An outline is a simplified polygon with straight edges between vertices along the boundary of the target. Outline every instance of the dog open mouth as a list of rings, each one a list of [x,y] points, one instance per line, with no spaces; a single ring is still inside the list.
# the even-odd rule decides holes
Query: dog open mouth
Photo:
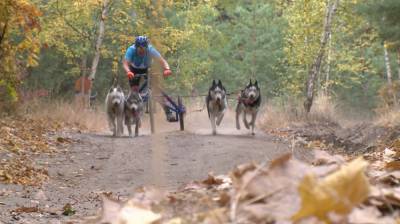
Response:
[[[138,105],[134,104],[133,104],[129,106],[130,108],[130,110],[133,116],[136,117],[138,116]]]

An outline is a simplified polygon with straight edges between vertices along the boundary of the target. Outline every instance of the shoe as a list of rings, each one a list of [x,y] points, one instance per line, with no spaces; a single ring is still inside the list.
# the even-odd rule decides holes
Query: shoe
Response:
[[[166,113],[167,121],[171,122],[175,122],[178,121],[176,117],[173,113],[167,113],[167,115]]]

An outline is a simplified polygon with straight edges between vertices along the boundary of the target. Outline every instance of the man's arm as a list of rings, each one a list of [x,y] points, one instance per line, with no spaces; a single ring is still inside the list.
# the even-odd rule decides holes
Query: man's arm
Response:
[[[128,48],[126,54],[125,53],[125,58],[123,60],[123,67],[126,72],[128,79],[132,79],[134,77],[134,73],[130,71],[129,66],[129,61],[131,57],[132,59],[133,50],[132,48]]]
[[[172,73],[170,69],[169,64],[167,62],[156,49],[151,46],[149,48],[151,56],[157,59],[161,66],[164,70],[163,74],[165,78],[166,77],[170,76]]]
[[[129,66],[129,62],[125,59],[123,59],[123,67],[126,72],[126,73],[130,72]]]
[[[167,61],[161,56],[157,58],[160,64],[164,70],[170,70],[169,63],[168,65]]]

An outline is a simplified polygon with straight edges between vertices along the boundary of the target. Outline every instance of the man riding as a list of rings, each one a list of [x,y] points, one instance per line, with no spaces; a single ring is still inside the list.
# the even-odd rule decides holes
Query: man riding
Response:
[[[170,76],[172,73],[169,66],[167,62],[161,55],[149,42],[148,38],[145,35],[136,37],[134,45],[130,46],[127,50],[123,62],[123,66],[126,72],[129,82],[130,86],[133,91],[139,91],[140,76],[135,76],[138,74],[143,74],[146,76],[143,78],[147,79],[148,70],[152,63],[152,58],[156,59],[164,70],[163,72],[163,76],[166,77]],[[163,106],[168,121],[176,121],[176,116],[174,116],[171,110],[167,106]]]

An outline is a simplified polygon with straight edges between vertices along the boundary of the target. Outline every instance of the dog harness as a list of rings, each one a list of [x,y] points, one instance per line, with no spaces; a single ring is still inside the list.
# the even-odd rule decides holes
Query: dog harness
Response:
[[[251,107],[256,106],[259,102],[260,97],[253,99],[247,98],[242,96],[242,94],[239,94],[238,97],[238,102],[244,104],[246,106]]]

